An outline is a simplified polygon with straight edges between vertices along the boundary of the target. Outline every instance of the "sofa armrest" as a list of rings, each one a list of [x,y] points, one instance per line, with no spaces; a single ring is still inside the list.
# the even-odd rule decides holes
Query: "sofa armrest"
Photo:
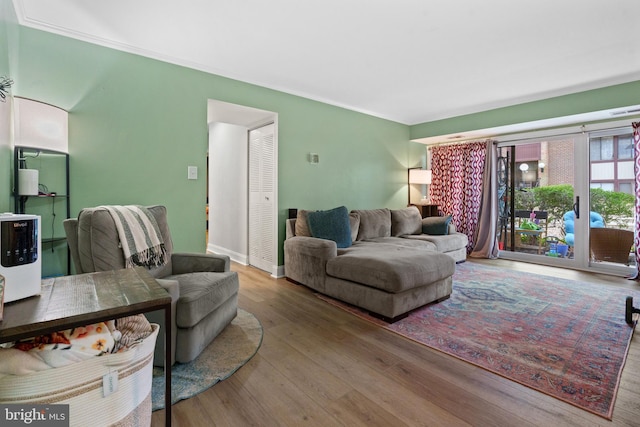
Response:
[[[285,220],[285,239],[288,239],[292,237],[295,237],[295,227],[296,219],[290,219],[292,218]]]
[[[326,275],[326,264],[328,260],[337,256],[337,247],[336,242],[330,240],[301,236],[297,236],[285,240],[284,245],[285,271],[286,277],[292,280],[303,284],[311,288],[323,292]]]
[[[335,241],[318,238],[302,236],[296,236],[289,239],[285,240],[285,251],[294,251],[300,254],[317,257],[317,258],[328,259],[337,256],[337,245]]]
[[[226,272],[230,271],[230,258],[225,255],[191,253],[174,253],[171,258],[172,264],[172,274],[176,275],[194,272]]]

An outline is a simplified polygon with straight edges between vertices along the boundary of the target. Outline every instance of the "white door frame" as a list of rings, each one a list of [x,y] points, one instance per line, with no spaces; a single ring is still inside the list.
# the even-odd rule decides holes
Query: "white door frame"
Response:
[[[247,129],[247,136],[244,143],[248,145],[248,130],[270,123],[275,123],[274,156],[278,160],[278,113],[246,106],[209,99],[207,111],[207,123],[218,122],[233,124],[243,126]],[[225,245],[221,245],[211,241],[207,241],[207,251],[227,255],[234,261],[244,265],[248,264],[248,250],[246,239],[248,235],[248,222],[243,230],[239,230],[238,236],[242,236],[243,244],[246,249],[241,253],[231,250]],[[282,269],[278,267],[278,184],[277,160],[274,166],[275,170],[274,185],[274,222],[273,239],[274,263],[270,272],[273,277],[280,277]],[[234,206],[229,206],[226,212],[230,215],[235,215]],[[209,217],[209,228],[215,227],[215,218]],[[247,200],[244,209],[248,209],[248,183],[246,190]],[[213,199],[209,193],[209,200]],[[208,189],[211,193],[213,188]],[[210,161],[212,153],[210,153]]]

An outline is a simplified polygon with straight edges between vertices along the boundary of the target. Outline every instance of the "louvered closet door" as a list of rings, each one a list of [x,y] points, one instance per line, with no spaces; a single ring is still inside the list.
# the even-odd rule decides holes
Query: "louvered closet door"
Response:
[[[275,164],[274,125],[268,125],[261,128],[250,131],[249,136],[249,264],[271,273],[275,262],[274,232],[275,228],[274,207]]]

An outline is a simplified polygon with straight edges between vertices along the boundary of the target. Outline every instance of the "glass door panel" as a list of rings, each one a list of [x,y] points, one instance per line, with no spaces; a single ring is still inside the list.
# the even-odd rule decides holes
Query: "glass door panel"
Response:
[[[590,170],[589,255],[589,268],[605,272],[624,274],[631,273],[635,268],[635,258],[632,253],[634,213],[634,197],[635,191],[633,139],[631,127],[595,132],[590,132],[589,137]]]
[[[580,228],[580,218],[576,218],[575,209],[580,209],[575,200],[588,200],[588,195],[583,195],[586,184],[580,186],[579,179],[580,175],[577,159],[587,155],[580,152],[579,136],[568,136],[529,140],[516,143],[502,143],[498,149],[499,160],[498,165],[498,196],[500,211],[499,238],[500,256],[505,258],[518,259],[553,265],[577,265],[576,256],[582,254],[585,250],[576,250],[576,246],[584,243],[584,234],[576,231],[576,226]]]

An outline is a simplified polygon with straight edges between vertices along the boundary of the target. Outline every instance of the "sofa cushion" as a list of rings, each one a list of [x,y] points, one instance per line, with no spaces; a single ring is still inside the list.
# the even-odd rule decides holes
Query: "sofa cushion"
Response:
[[[175,280],[179,282],[180,294],[176,307],[176,325],[180,328],[192,328],[212,312],[222,305],[228,300],[238,293],[238,281],[236,272],[197,272],[167,276],[165,279],[170,280]]]
[[[338,248],[345,248],[351,246],[352,241],[351,230],[348,211],[346,207],[342,206],[330,210],[309,212],[307,218],[309,229],[313,237],[335,241]]]
[[[449,224],[451,220],[451,214],[446,216],[429,217],[422,219],[422,233],[432,235],[445,235],[449,234]]]
[[[350,212],[349,215],[349,219],[351,230],[351,239],[354,243],[357,239],[358,232],[360,224],[360,217],[358,213],[354,212]]]
[[[422,234],[422,217],[419,210],[416,206],[410,206],[406,208],[397,210],[391,210],[391,236],[398,236],[410,234]]]
[[[427,240],[412,239],[404,238],[411,236],[418,236],[416,235],[407,235],[400,237],[383,237],[365,240],[360,243],[387,244],[406,247],[428,250],[433,251],[437,251],[436,245]]]
[[[309,210],[298,210],[295,225],[295,235],[297,236],[312,237],[311,233],[309,229],[307,218],[309,212],[314,212]]]
[[[449,255],[428,251],[417,251],[413,249],[394,245],[378,244],[381,250],[355,251],[338,256],[327,261],[326,270],[329,276],[359,283],[392,293],[397,293],[429,284],[453,275],[455,268],[455,261]]]
[[[384,209],[360,210],[354,210],[353,212],[358,214],[360,218],[360,224],[357,237],[357,241],[379,237],[391,237],[391,214],[389,209],[383,208]]]
[[[468,238],[466,234],[460,233],[452,233],[454,234],[442,235],[429,235],[425,234],[419,235],[407,235],[402,237],[403,239],[413,241],[419,241],[428,242],[434,245],[436,251],[444,253],[466,248],[468,242]]]

